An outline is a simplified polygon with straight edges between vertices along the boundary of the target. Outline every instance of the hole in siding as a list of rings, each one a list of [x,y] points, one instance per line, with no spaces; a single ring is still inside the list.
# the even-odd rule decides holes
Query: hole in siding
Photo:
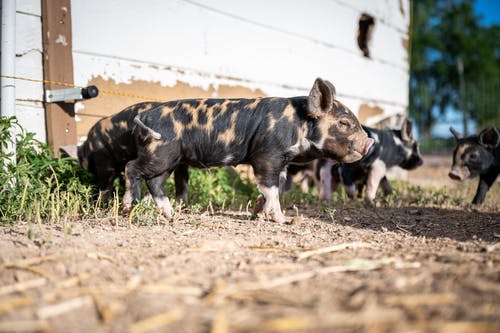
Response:
[[[375,21],[373,17],[367,14],[363,13],[359,19],[358,34],[357,39],[358,45],[364,56],[370,58],[370,54],[369,45],[371,39],[371,35],[375,24]]]

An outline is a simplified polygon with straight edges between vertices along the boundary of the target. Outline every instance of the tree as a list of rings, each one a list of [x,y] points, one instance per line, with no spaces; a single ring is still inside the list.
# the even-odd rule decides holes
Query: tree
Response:
[[[410,72],[410,112],[419,126],[420,136],[429,139],[432,127],[437,119],[433,110],[437,109],[442,115],[448,107],[463,111],[466,120],[475,119],[480,125],[492,121],[499,121],[494,119],[498,113],[498,102],[491,110],[491,106],[500,98],[493,92],[490,97],[485,95],[494,86],[500,76],[500,51],[499,26],[484,27],[479,24],[480,18],[474,14],[473,7],[474,2],[470,0],[451,0],[445,1],[415,0],[412,4],[411,38],[412,42]]]

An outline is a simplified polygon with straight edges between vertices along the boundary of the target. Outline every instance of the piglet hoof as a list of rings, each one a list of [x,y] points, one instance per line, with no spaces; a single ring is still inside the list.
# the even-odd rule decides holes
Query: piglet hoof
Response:
[[[285,224],[287,221],[285,217],[282,213],[278,213],[280,214],[275,214],[273,215],[273,219],[276,223]]]
[[[165,217],[166,219],[171,220],[173,217],[172,210],[162,209],[161,211],[161,215]]]
[[[265,212],[264,215],[266,219],[276,222],[276,223],[285,224],[287,221],[283,213],[279,212],[269,211],[270,212]]]
[[[479,212],[480,210],[481,204],[473,204],[475,203],[471,204],[471,210],[474,212]]]
[[[331,196],[332,195],[327,195],[322,193],[320,194],[318,199],[321,201],[326,202],[330,202]]]
[[[173,209],[169,202],[167,203],[169,204],[162,206],[160,206],[161,212],[161,214],[167,218],[171,218],[173,215]]]
[[[131,207],[124,206],[122,209],[122,215],[123,217],[127,217],[129,216],[132,209],[131,208]]]
[[[253,212],[254,215],[256,215],[263,211],[263,208],[266,201],[265,197],[261,194],[257,197],[254,207]]]
[[[376,207],[374,199],[366,198],[365,199],[366,206],[367,204],[369,207],[373,207],[374,209],[375,205]]]

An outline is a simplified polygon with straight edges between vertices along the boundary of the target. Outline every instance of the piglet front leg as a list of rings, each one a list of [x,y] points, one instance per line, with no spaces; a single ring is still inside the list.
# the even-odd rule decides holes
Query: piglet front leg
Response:
[[[373,206],[375,204],[374,200],[376,195],[376,192],[382,178],[384,178],[386,171],[386,166],[384,162],[380,160],[374,161],[370,170],[368,174],[366,188],[365,196],[365,200],[368,204]]]
[[[258,187],[261,193],[257,199],[254,209],[254,213],[258,213],[262,211],[265,215],[276,222],[281,223],[287,222],[281,210],[279,199],[280,197],[280,189],[282,189],[286,180],[286,170],[281,163],[269,163],[273,159],[267,159],[268,163],[260,163],[253,165],[254,172],[258,181]]]
[[[333,162],[330,160],[326,160],[324,164],[325,165],[322,165],[319,171],[320,177],[319,200],[325,201],[329,201],[331,200],[332,190],[332,172]]]
[[[480,205],[484,202],[486,195],[486,194],[492,185],[495,181],[498,175],[498,173],[494,172],[488,172],[490,173],[481,174],[480,177],[476,194],[475,195],[472,203],[475,205]]]
[[[283,214],[281,210],[279,199],[279,190],[277,186],[266,187],[266,186],[259,185],[259,189],[263,196],[264,202],[262,208],[263,214],[276,222],[281,223],[287,222]]]

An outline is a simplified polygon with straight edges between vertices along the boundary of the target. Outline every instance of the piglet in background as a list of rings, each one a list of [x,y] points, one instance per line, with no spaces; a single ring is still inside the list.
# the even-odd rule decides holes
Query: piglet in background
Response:
[[[70,157],[78,159],[80,166],[94,175],[103,199],[105,201],[109,200],[113,192],[113,185],[114,179],[119,178],[122,183],[123,181],[122,173],[124,172],[126,164],[131,160],[137,158],[137,147],[132,132],[135,125],[132,119],[140,113],[161,106],[161,102],[142,102],[130,106],[115,114],[101,119],[94,124],[87,134],[87,139],[79,146],[74,145],[68,146],[64,146],[60,148],[62,157]],[[189,177],[187,165],[179,165],[175,171],[176,200],[181,200],[187,203],[188,178]]]
[[[472,202],[475,205],[480,205],[485,201],[486,194],[496,179],[500,171],[500,133],[497,127],[491,126],[482,131],[477,135],[473,135],[465,137],[461,135],[451,126],[450,130],[458,142],[453,154],[453,164],[449,173],[449,177],[455,180],[462,181],[479,176],[480,177],[477,191]]]
[[[419,149],[418,142],[413,138],[412,131],[412,122],[406,118],[400,130],[382,130],[363,126],[369,137],[376,141],[366,156],[362,159],[354,163],[348,164],[345,163],[338,166],[342,181],[344,185],[347,195],[352,199],[356,194],[356,188],[361,193],[364,186],[366,186],[365,199],[367,203],[373,205],[376,194],[379,184],[382,188],[384,195],[392,194],[392,188],[386,176],[387,170],[392,167],[398,166],[406,170],[412,170],[422,165],[423,161]]]

